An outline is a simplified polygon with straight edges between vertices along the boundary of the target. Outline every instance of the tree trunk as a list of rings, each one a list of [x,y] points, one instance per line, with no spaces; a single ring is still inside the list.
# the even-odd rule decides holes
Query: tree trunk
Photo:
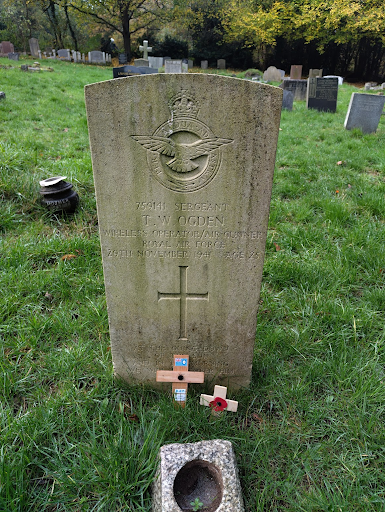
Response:
[[[75,33],[70,20],[68,12],[68,6],[66,3],[64,6],[64,9],[68,26],[69,29],[74,43],[75,49],[77,51],[79,50],[78,45],[78,41]]]
[[[130,22],[130,17],[128,13],[128,9],[126,6],[121,12],[122,33],[123,37],[124,45],[124,52],[126,53],[128,62],[132,61],[131,60],[131,45]]]

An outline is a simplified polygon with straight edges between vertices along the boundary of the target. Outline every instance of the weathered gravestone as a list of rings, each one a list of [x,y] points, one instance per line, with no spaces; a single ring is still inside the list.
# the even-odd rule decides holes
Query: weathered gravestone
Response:
[[[207,60],[203,60],[202,62],[201,60],[201,69],[208,69],[208,62]]]
[[[126,64],[128,62],[127,55],[126,53],[120,53],[118,56],[118,60],[119,64]]]
[[[8,56],[9,53],[14,53],[14,46],[11,42],[7,41],[2,41],[0,44],[0,56]]]
[[[29,43],[31,54],[33,57],[38,58],[36,57],[42,58],[40,57],[39,57],[39,53],[40,49],[38,39],[34,38],[30,38],[29,41]]]
[[[137,67],[129,65],[125,65],[127,66],[114,67],[113,70],[113,78],[120,78],[130,76],[140,75],[147,74],[153,74],[159,72],[157,71],[159,70],[148,67]]]
[[[148,59],[140,58],[138,59],[134,59],[134,65],[137,67],[149,67],[149,61]]]
[[[232,387],[247,386],[250,382],[259,298],[271,191],[283,93],[279,88],[217,75],[201,74],[154,74],[98,83],[86,86],[85,91],[103,260],[113,362],[115,374],[130,382],[155,383],[156,370],[168,368],[174,354],[189,354],[191,371],[204,371],[207,381]]]
[[[63,60],[71,61],[70,49],[61,49],[57,51],[57,57]]]
[[[353,93],[351,97],[347,113],[344,124],[344,127],[349,130],[355,128],[361,129],[363,133],[374,133],[377,129],[385,103],[385,96],[379,96],[371,94],[359,93]]]
[[[92,52],[88,52],[88,62],[90,63],[101,64],[105,64],[106,62],[105,56],[105,52],[99,51],[90,51]]]
[[[19,61],[19,53],[15,52],[11,53],[8,53],[8,57],[10,60]]]
[[[294,95],[294,101],[306,101],[307,84],[307,80],[299,80],[287,79],[285,78],[282,83],[279,87],[285,90],[291,91]]]
[[[323,69],[310,69],[309,72],[309,78],[322,77],[322,75]]]
[[[140,51],[143,52],[143,59],[147,60],[148,58],[148,53],[151,52],[152,52],[152,47],[150,47],[148,46],[148,42],[149,41],[145,40],[143,41],[143,45],[140,45],[139,48]]]
[[[159,68],[163,67],[163,57],[153,57],[149,56],[148,59],[149,63],[149,67],[159,70]]]
[[[267,68],[267,69],[263,74],[263,80],[268,81],[274,81],[281,82],[281,71],[279,70],[274,66],[271,66]]]
[[[302,65],[291,65],[290,74],[290,79],[296,79],[294,80],[301,79],[302,75]]]
[[[283,90],[283,96],[282,109],[292,111],[293,106],[294,94],[292,91],[287,90]]]
[[[224,59],[218,59],[217,62],[217,69],[224,70],[226,69],[226,60]]]
[[[336,112],[338,91],[338,78],[323,78],[317,77],[317,78],[308,78],[307,97],[307,108],[314,109],[321,111],[325,111]]]
[[[183,73],[184,71],[182,67],[182,60],[173,60],[169,59],[165,61],[165,73]]]

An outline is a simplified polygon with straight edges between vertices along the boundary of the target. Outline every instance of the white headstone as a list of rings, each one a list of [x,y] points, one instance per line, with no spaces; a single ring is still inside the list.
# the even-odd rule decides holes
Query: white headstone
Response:
[[[182,60],[172,60],[170,59],[165,61],[165,73],[180,73],[184,72],[182,68]]]

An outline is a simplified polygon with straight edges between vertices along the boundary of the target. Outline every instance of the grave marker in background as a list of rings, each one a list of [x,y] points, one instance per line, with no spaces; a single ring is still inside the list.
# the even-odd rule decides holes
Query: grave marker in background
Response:
[[[293,106],[294,94],[292,91],[287,90],[283,90],[283,96],[282,109],[292,111]]]
[[[38,39],[34,38],[30,38],[29,40],[29,44],[31,53],[32,56],[36,58],[38,57],[41,58],[41,54],[39,57],[39,51],[40,51]]]
[[[315,109],[321,111],[325,111],[336,112],[338,91],[338,78],[323,78],[317,77],[317,78],[308,78],[307,95],[307,108]]]
[[[268,81],[272,81],[281,82],[281,71],[279,70],[274,66],[270,66],[263,74],[263,80]]]
[[[0,55],[3,56],[7,57],[9,53],[14,53],[14,46],[11,42],[7,41],[2,41],[0,44]]]
[[[208,69],[208,60],[204,60],[202,61],[201,62],[201,69]]]
[[[285,90],[291,91],[293,93],[295,101],[306,101],[307,84],[307,80],[299,80],[287,79],[285,78],[282,83],[278,86]]]
[[[176,73],[180,74],[185,72],[182,67],[182,60],[173,60],[169,59],[165,61],[165,73]]]
[[[296,79],[294,80],[301,79],[302,75],[302,65],[292,65],[290,71],[290,79]]]
[[[174,353],[189,354],[191,371],[204,371],[208,381],[232,387],[246,386],[250,383],[259,297],[282,96],[280,89],[263,84],[210,74],[155,74],[147,77],[138,76],[86,86],[86,102],[94,172],[113,361],[115,374],[130,382],[155,383],[155,370],[168,368]]]
[[[363,133],[374,133],[377,129],[385,103],[385,96],[379,96],[371,94],[359,93],[353,93],[351,97],[347,113],[344,124],[344,127],[349,130],[355,128],[361,129]]]
[[[224,70],[226,69],[226,60],[224,59],[218,59],[217,62],[217,69]]]
[[[309,78],[322,77],[322,75],[323,69],[310,69],[309,72]]]
[[[159,70],[159,68],[163,67],[163,57],[153,57],[149,56],[148,59],[149,63],[149,67]]]

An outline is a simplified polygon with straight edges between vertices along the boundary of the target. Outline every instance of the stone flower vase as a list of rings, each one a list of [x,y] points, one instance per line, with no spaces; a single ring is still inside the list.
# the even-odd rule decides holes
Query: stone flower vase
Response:
[[[40,186],[41,201],[51,212],[57,212],[74,213],[79,202],[79,197],[72,184],[63,180],[67,177],[63,176],[55,176],[57,177],[48,178],[39,182]]]

